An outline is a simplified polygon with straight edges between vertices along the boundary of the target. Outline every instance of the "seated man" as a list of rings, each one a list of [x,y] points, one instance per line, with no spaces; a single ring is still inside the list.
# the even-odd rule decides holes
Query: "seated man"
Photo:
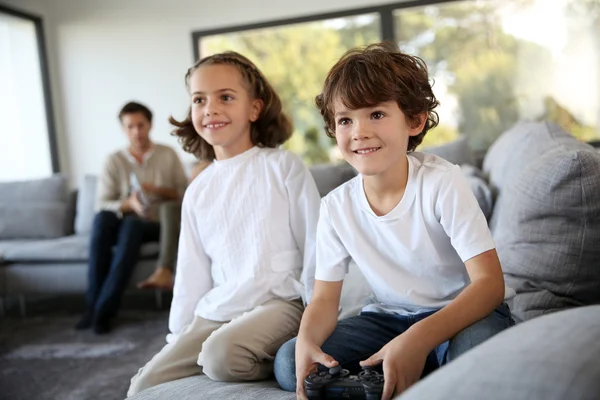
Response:
[[[110,155],[99,178],[96,205],[99,211],[94,220],[90,246],[89,271],[89,284],[87,292],[87,310],[75,328],[82,329],[93,327],[97,334],[107,333],[110,329],[110,320],[116,314],[124,291],[138,259],[142,243],[161,240],[161,227],[164,221],[158,221],[173,215],[173,202],[176,210],[187,185],[185,173],[176,152],[170,147],[153,143],[149,136],[152,120],[152,112],[143,105],[131,102],[125,105],[119,113],[119,118],[129,141],[129,146]],[[165,256],[164,251],[159,260],[158,275],[172,276],[174,254]],[[171,264],[162,266],[166,259]]]
[[[178,245],[181,220],[181,202],[166,202],[161,205],[159,219],[161,226],[160,245],[160,249],[158,266],[154,273],[144,281],[138,283],[138,288],[143,289],[149,288],[171,290],[173,289],[174,281],[173,267],[176,261],[176,256]],[[191,183],[195,178],[199,174],[211,164],[209,162],[200,160],[196,164],[192,169],[189,181]]]

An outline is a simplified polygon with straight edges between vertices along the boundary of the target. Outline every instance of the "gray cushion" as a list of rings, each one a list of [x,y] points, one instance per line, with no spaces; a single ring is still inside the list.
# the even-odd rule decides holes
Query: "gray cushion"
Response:
[[[0,183],[0,239],[27,239],[54,238],[66,235],[71,231],[72,220],[70,211],[71,206],[66,175],[56,175],[45,179],[25,181]]]
[[[89,254],[89,243],[90,239],[88,236],[72,235],[55,239],[47,240],[6,240],[0,241],[0,250],[6,262],[45,262],[68,261],[72,262],[81,261],[87,261]],[[141,251],[141,258],[147,258],[154,257],[158,254],[159,246],[156,242],[143,244]]]
[[[483,171],[486,175],[491,189],[495,196],[494,211],[490,223],[490,228],[494,231],[497,221],[503,218],[505,208],[503,192],[505,186],[515,181],[525,168],[542,155],[557,149],[577,149],[588,150],[592,147],[579,141],[556,125],[548,122],[519,122],[512,128],[500,136],[489,149],[484,159],[483,166]],[[506,212],[513,213],[509,207]]]
[[[67,201],[68,195],[68,181],[65,175],[58,174],[47,178],[34,180],[24,181],[4,182],[0,183],[0,203],[6,203],[26,201],[41,202],[63,202]]]
[[[246,383],[227,383],[215,382],[203,375],[201,376],[195,376],[163,384],[146,390],[134,396],[127,398],[133,400],[159,400],[166,399],[189,400],[210,400],[227,399],[262,400],[296,400],[295,393],[286,392],[280,389],[274,380],[260,382]]]
[[[75,294],[84,294],[88,287],[88,266],[87,261],[78,262],[66,261],[62,262],[41,263],[37,262],[22,262],[6,265],[0,268],[0,279],[4,279],[5,295],[20,295],[33,293],[54,295]],[[136,264],[133,274],[129,282],[129,288],[136,288],[137,283],[147,278],[156,268],[156,260],[142,260]]]
[[[579,141],[556,125],[549,122],[535,122],[523,121],[516,124],[497,139],[489,149],[484,159],[483,170],[487,176],[492,187],[502,190],[505,184],[514,180],[526,166],[542,155],[555,148],[586,149],[592,149],[590,145]]]
[[[600,393],[600,336],[600,306],[590,306],[548,315],[511,328],[499,334],[430,375],[397,398],[403,400],[440,400],[444,399],[479,400],[512,400],[517,399],[540,400],[597,400]]]
[[[367,304],[369,299],[372,295],[372,290],[359,268],[353,260],[351,260],[348,269],[348,273],[344,278],[340,300],[340,312],[338,316],[340,320],[357,315],[363,307]]]
[[[494,235],[507,284],[517,291],[512,310],[516,320],[526,320],[547,313],[570,307],[600,303],[600,173],[600,155],[592,150],[568,150],[561,147],[538,158],[527,166],[511,184],[506,184],[502,195],[506,212],[498,219]]]
[[[38,202],[16,202],[12,204],[4,204],[0,203],[0,239],[32,239],[55,238],[68,234],[71,220],[69,210],[69,204],[66,202],[50,202],[46,203]]]
[[[87,234],[91,233],[95,211],[95,202],[97,183],[97,177],[92,175],[86,175],[83,179],[79,187],[76,210],[75,223],[75,233],[81,235]]]
[[[483,213],[488,220],[492,214],[493,208],[493,194],[485,179],[481,170],[469,164],[462,164],[461,169],[462,173],[472,190]]]
[[[512,307],[514,319],[521,321],[546,313],[570,307],[600,302],[599,236],[600,232],[600,178],[598,174],[600,167],[600,159],[592,147],[578,140],[555,125],[547,122],[521,122],[503,134],[490,149],[484,160],[483,168],[495,197],[494,211],[490,221],[490,227],[494,236],[507,283],[518,292]]]
[[[468,143],[468,136],[462,135],[455,140],[449,143],[437,146],[432,146],[420,148],[419,151],[426,153],[433,154],[443,158],[456,165],[467,164],[475,165],[475,162],[473,153]]]
[[[341,163],[339,164],[324,164],[311,166],[309,169],[312,174],[321,197],[325,196],[332,190],[356,176],[356,172],[348,163]]]

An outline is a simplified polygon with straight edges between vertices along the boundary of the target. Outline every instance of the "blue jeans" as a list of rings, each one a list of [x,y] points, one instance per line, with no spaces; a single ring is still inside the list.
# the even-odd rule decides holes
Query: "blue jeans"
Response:
[[[355,374],[361,370],[359,362],[365,360],[377,352],[385,345],[399,335],[406,331],[409,327],[434,313],[434,311],[421,313],[414,315],[403,315],[367,312],[360,313],[360,315],[339,321],[334,331],[321,347],[324,352],[334,358],[344,368]],[[428,355],[423,374],[424,376],[503,330],[514,325],[508,306],[504,303],[487,317],[466,328],[449,341],[438,346]],[[275,358],[274,367],[275,376],[281,388],[287,391],[295,391],[296,387],[295,360],[295,349],[296,339],[294,338],[283,345],[279,350]]]
[[[115,315],[119,307],[121,299],[138,260],[140,249],[143,243],[151,241],[159,241],[160,227],[159,223],[144,220],[132,215],[128,215],[121,219],[113,212],[101,211],[95,216],[91,235],[88,277],[88,288],[86,296],[89,311],[93,313],[96,319],[106,319]]]

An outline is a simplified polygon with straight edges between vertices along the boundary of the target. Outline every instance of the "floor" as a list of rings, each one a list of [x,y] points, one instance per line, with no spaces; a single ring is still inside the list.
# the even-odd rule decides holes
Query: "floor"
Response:
[[[124,399],[130,379],[164,344],[167,331],[168,307],[163,310],[156,310],[153,296],[136,296],[126,300],[112,332],[108,335],[98,336],[89,331],[76,331],[72,329],[83,309],[82,299],[40,299],[27,302],[27,317],[21,317],[18,304],[8,308],[7,315],[0,319],[0,400],[41,399],[81,400],[92,399]]]

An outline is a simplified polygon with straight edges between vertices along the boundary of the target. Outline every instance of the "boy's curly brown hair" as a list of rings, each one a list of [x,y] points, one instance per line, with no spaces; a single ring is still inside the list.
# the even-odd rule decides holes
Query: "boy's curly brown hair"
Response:
[[[332,67],[325,81],[322,93],[317,96],[315,101],[324,119],[326,132],[329,137],[335,138],[334,101],[339,100],[350,109],[356,109],[372,107],[383,102],[394,100],[405,115],[409,124],[414,127],[422,122],[420,116],[426,112],[427,120],[423,129],[418,135],[410,137],[407,151],[413,151],[422,141],[427,132],[438,124],[438,115],[434,110],[439,104],[433,92],[429,80],[427,66],[421,58],[402,53],[394,43],[382,42],[359,48],[351,49]]]
[[[251,140],[253,144],[262,147],[276,148],[291,137],[293,130],[292,122],[283,111],[280,98],[267,80],[257,67],[248,59],[240,54],[232,51],[228,51],[206,57],[196,62],[187,72],[185,78],[186,86],[189,90],[190,79],[193,73],[201,67],[211,65],[230,65],[237,68],[246,84],[250,98],[259,99],[264,103],[257,120],[251,124]],[[185,151],[193,154],[201,160],[211,161],[215,159],[214,148],[198,134],[193,125],[190,106],[186,119],[182,121],[178,121],[171,116],[168,121],[176,127],[171,134],[178,137]]]

